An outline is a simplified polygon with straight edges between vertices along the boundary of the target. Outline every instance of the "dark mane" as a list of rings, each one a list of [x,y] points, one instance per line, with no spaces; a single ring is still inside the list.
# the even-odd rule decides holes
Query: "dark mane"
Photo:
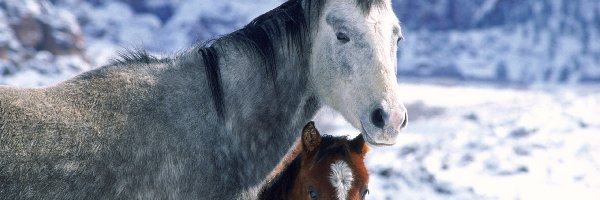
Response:
[[[143,63],[148,64],[158,62],[162,59],[156,58],[156,57],[149,54],[146,50],[140,49],[126,49],[126,50],[116,53],[118,54],[117,58],[113,58],[109,63],[109,65],[125,65],[139,63]]]
[[[308,33],[309,29],[307,25],[307,20],[300,0],[292,0],[286,2],[280,6],[256,18],[243,28],[230,34],[226,37],[235,41],[246,50],[261,57],[266,75],[273,81],[274,85],[278,74],[277,64],[286,60],[278,60],[276,49],[289,50],[283,57],[301,56],[298,60],[306,61]],[[301,65],[306,65],[306,63],[298,63]]]
[[[277,92],[277,87],[276,82],[278,74],[277,63],[289,62],[293,59],[284,59],[295,57],[300,61],[289,67],[302,67],[307,66],[308,46],[307,38],[309,29],[307,25],[307,19],[301,4],[302,0],[290,0],[278,7],[256,18],[243,28],[231,33],[210,41],[202,45],[198,51],[203,58],[214,103],[219,116],[222,118],[225,112],[221,82],[219,78],[220,74],[218,59],[219,60],[220,53],[215,46],[223,43],[232,45],[252,57],[258,57],[259,66],[265,66],[263,70]],[[281,48],[283,55],[277,56],[278,52],[275,50]]]
[[[224,113],[226,113],[224,105],[224,99],[223,101],[224,96],[223,92],[218,60],[218,56],[214,48],[215,47],[206,47],[204,48],[200,48],[199,51],[200,54],[203,58],[208,85],[210,89],[213,100],[214,105],[218,115],[220,119],[224,119]]]
[[[267,79],[271,81],[276,93],[278,93],[277,78],[279,74],[278,63],[284,63],[280,67],[288,67],[306,69],[310,52],[311,41],[309,39],[311,28],[315,28],[311,21],[317,22],[324,6],[324,0],[289,0],[278,7],[266,13],[259,16],[253,20],[243,28],[231,33],[210,41],[200,46],[198,51],[204,58],[204,62],[208,76],[208,81],[216,108],[219,116],[223,117],[225,112],[222,88],[220,80],[220,72],[218,64],[219,56],[220,52],[214,48],[215,44],[224,43],[229,43],[248,55],[252,57],[258,57],[259,66],[264,67],[264,69],[258,69],[264,71]],[[385,0],[357,0],[357,4],[365,13],[374,6],[379,6],[384,5]],[[278,48],[282,52],[277,52]],[[296,60],[288,58],[297,58]]]

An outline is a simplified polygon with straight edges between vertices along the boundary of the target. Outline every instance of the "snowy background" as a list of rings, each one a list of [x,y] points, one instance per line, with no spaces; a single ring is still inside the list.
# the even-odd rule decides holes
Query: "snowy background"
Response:
[[[409,124],[394,147],[373,149],[366,158],[371,174],[369,199],[598,199],[600,195],[600,1],[592,0],[394,0],[394,8],[402,23],[405,40],[399,51],[399,80],[404,99],[409,111]],[[0,84],[30,87],[50,85],[104,64],[120,50],[127,48],[144,48],[159,56],[170,56],[197,43],[242,27],[253,18],[280,4],[283,0],[237,0],[233,1],[189,0],[0,0]],[[317,125],[322,132],[339,135],[357,135],[357,131],[348,125],[338,114],[326,108],[316,116]]]

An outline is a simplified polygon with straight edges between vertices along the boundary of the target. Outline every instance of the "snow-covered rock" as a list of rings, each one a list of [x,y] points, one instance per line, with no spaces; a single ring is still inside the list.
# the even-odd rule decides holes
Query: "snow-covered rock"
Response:
[[[402,43],[399,52],[399,75],[406,77],[446,77],[464,80],[479,80],[509,82],[528,84],[535,83],[575,83],[600,81],[600,42],[594,42],[600,40],[600,2],[585,0],[546,0],[526,2],[515,0],[433,0],[427,1],[393,0],[394,9],[402,23],[406,41]],[[253,18],[275,7],[285,0],[238,0],[234,1],[182,0],[163,1],[159,0],[144,1],[130,0],[24,0],[3,0],[0,20],[20,9],[30,13],[39,13],[37,18],[53,27],[59,27],[67,23],[66,33],[79,32],[75,20],[79,23],[88,47],[97,48],[85,53],[87,59],[94,66],[102,65],[119,50],[126,48],[144,48],[161,55],[169,55],[193,45],[232,31],[243,26]],[[28,30],[37,27],[29,25],[20,31],[4,24],[0,26],[0,43],[7,47],[0,48],[0,58],[7,57],[10,48],[24,48],[28,46],[39,46],[40,42],[53,54],[61,51],[72,52],[59,45],[48,45],[48,39],[42,39],[43,33]],[[60,31],[51,35],[58,41],[50,44],[78,43],[79,39]],[[4,70],[14,73],[15,69],[5,59],[0,64]],[[25,18],[22,24],[36,24]],[[26,42],[14,43],[20,39]]]
[[[596,42],[600,36],[600,2],[583,0],[549,0],[526,2],[515,0],[483,0],[479,1],[465,0],[437,0],[427,1],[393,0],[394,9],[402,22],[406,42],[402,44],[399,53],[399,75],[423,77],[448,77],[460,79],[498,81],[524,83],[571,83],[600,81],[600,43]],[[142,46],[157,52],[173,52],[229,32],[241,27],[255,17],[280,4],[284,0],[262,0],[212,1],[202,0],[180,1],[145,1],[114,0],[93,4],[101,8],[116,2],[129,6],[135,15],[116,15],[122,18],[139,18],[139,15],[154,15],[162,22],[162,27],[156,28],[153,23],[149,23],[151,36],[144,34],[123,42],[128,45]],[[139,32],[145,29],[136,26],[126,26],[134,28]],[[113,13],[107,8],[103,13]],[[126,39],[129,33],[123,30]],[[145,23],[135,23],[143,27]],[[98,2],[90,0],[86,2]]]
[[[395,10],[402,22],[406,41],[401,47],[399,54],[399,74],[406,76],[433,76],[451,77],[461,79],[501,81],[507,81],[523,83],[537,83],[541,82],[560,83],[591,82],[600,80],[600,43],[596,42],[600,37],[600,1],[576,0],[550,0],[530,1],[508,0],[483,0],[479,1],[465,0],[438,0],[426,1],[394,0]]]
[[[17,0],[0,0],[0,84],[5,84],[10,83],[10,78],[20,72],[31,73],[37,73],[41,76],[60,76],[64,71],[77,72],[90,68],[88,64],[85,60],[83,56],[85,49],[84,37],[77,20],[71,13],[66,10],[55,7],[49,1]],[[33,84],[33,86],[39,86],[44,84],[40,82],[39,84]],[[66,63],[65,60],[71,60]]]

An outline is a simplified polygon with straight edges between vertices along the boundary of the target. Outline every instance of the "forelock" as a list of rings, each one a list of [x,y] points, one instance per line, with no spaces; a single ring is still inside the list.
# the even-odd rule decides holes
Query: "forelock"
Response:
[[[335,189],[338,199],[343,200],[347,199],[348,195],[354,179],[353,175],[352,170],[346,162],[341,160],[334,162],[331,166],[331,173],[329,178],[330,182]]]

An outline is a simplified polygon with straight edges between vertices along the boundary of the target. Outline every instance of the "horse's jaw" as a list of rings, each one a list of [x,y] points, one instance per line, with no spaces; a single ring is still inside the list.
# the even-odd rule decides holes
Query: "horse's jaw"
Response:
[[[374,126],[370,123],[365,123],[364,117],[361,117],[361,128],[362,136],[366,142],[370,147],[378,147],[391,146],[395,144],[397,137],[400,132],[400,128],[389,127],[379,128]]]

